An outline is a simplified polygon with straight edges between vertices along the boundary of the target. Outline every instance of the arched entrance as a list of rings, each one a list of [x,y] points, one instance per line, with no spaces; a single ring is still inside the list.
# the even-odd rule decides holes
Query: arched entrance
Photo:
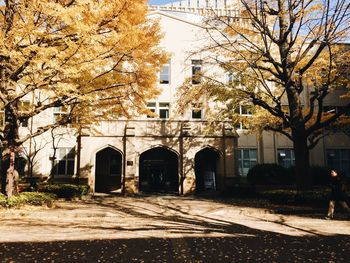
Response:
[[[117,190],[121,188],[122,159],[122,154],[118,151],[110,147],[108,147],[96,153],[96,159],[95,182],[95,192],[101,192],[106,193]]]
[[[149,192],[178,193],[178,184],[179,180],[178,171],[178,157],[175,153],[171,151],[161,147],[157,147],[149,150],[141,154],[140,158],[139,169],[139,190],[145,192]]]
[[[208,147],[198,152],[195,156],[195,165],[196,187],[196,192],[211,191],[216,191],[217,163],[220,157],[218,153],[214,150]]]

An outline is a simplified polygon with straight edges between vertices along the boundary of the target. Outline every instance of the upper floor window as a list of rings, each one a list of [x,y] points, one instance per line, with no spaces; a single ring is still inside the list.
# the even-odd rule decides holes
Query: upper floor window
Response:
[[[234,83],[235,77],[234,73],[232,72],[227,72],[226,77],[226,82],[228,85],[232,85]]]
[[[30,101],[19,101],[18,104],[18,108],[19,112],[26,113],[24,112],[29,112],[30,110],[31,105]],[[24,121],[23,119],[20,125],[23,127],[28,127],[28,119],[24,119]]]
[[[200,103],[193,103],[192,106],[192,119],[201,119],[203,118],[202,113],[202,104]]]
[[[171,73],[170,68],[170,63],[169,61],[166,65],[165,63],[161,69],[160,74],[160,84],[169,84],[170,82],[170,75],[171,77],[170,71]]]
[[[159,118],[164,119],[168,119],[169,117],[169,105],[171,104],[167,103],[159,103]]]
[[[155,102],[151,102],[147,104],[147,106],[148,110],[149,110],[153,113],[157,112],[156,111],[156,104]],[[147,118],[154,118],[154,116],[152,115],[147,115]]]
[[[235,108],[235,113],[242,115],[252,115],[253,111],[252,107],[247,105],[239,105],[239,106]]]
[[[277,150],[278,160],[278,164],[282,166],[287,168],[291,167],[295,165],[295,159],[294,150],[292,149],[279,149]]]
[[[200,84],[201,82],[202,64],[202,60],[192,60],[192,84]]]
[[[160,119],[168,119],[169,117],[169,113],[170,103],[168,102],[161,102],[157,103],[155,102],[151,102],[147,104],[147,108],[152,112],[156,114],[157,114]],[[147,115],[147,118],[153,118],[155,117],[151,115]]]
[[[55,112],[53,113],[54,119],[54,123],[56,123],[60,121],[62,119],[66,117],[67,117],[68,113],[68,109],[67,106],[60,106],[58,107],[54,107],[53,111]]]

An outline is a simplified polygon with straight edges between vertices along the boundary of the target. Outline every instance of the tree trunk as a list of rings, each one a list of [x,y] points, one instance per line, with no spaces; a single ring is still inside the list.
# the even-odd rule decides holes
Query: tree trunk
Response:
[[[5,116],[4,140],[4,142],[6,145],[3,150],[5,150],[5,157],[8,153],[9,166],[7,167],[3,166],[4,171],[3,172],[3,176],[5,173],[5,183],[6,181],[5,191],[8,198],[12,197],[12,194],[16,192],[15,186],[16,186],[17,175],[18,173],[15,168],[15,159],[16,139],[18,139],[18,131],[19,123],[14,112],[14,109],[9,106],[4,108]]]
[[[6,172],[6,195],[8,199],[11,198],[15,191],[15,152],[13,147],[10,147],[10,162],[9,167]]]
[[[312,184],[312,179],[309,170],[310,163],[309,162],[309,151],[307,145],[307,139],[305,135],[303,133],[299,134],[297,132],[293,132],[293,139],[295,155],[295,160],[296,170],[295,168],[296,177],[297,189],[301,191],[306,190],[311,188]]]

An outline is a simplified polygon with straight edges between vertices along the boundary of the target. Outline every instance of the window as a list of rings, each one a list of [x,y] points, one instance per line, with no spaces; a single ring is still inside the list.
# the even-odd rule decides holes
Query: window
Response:
[[[250,168],[251,168],[257,164],[257,149],[252,148],[250,149],[238,149],[237,155],[238,159],[238,171],[240,176],[246,176]]]
[[[278,158],[278,164],[286,168],[287,168],[291,167],[295,165],[295,159],[294,150],[292,149],[279,149],[277,150]]]
[[[202,60],[192,60],[192,84],[200,84],[201,82],[201,78],[202,64]]]
[[[53,112],[54,118],[54,123],[56,123],[60,121],[61,119],[65,118],[68,114],[68,108],[65,106],[60,106],[58,107],[54,107],[54,114]]]
[[[166,63],[168,64],[163,65],[163,66],[160,72],[160,84],[169,84],[170,82],[170,62]]]
[[[159,118],[164,119],[168,119],[169,117],[169,103],[159,103]]]
[[[235,74],[232,72],[227,72],[226,77],[226,83],[231,86],[232,85],[233,85],[235,78]]]
[[[234,111],[235,113],[245,117],[250,117],[252,115],[253,111],[253,107],[248,105],[240,105],[234,109]],[[241,121],[236,124],[236,129],[246,129],[247,127],[245,123]]]
[[[330,168],[338,170],[339,172],[345,176],[350,177],[350,149],[327,149],[326,153],[327,155],[327,164]]]
[[[19,101],[18,104],[18,108],[19,112],[23,113],[28,112],[30,111],[30,107],[31,107],[30,101]],[[28,127],[28,119],[24,119],[26,120],[22,120],[21,125],[20,123],[21,127]]]
[[[349,109],[345,109],[345,107],[343,106],[324,106],[323,108],[323,112],[328,113],[330,113],[335,114],[340,112],[341,111],[345,111],[345,113],[343,113],[347,116],[350,116],[350,111]]]
[[[252,115],[253,111],[251,106],[245,105],[239,105],[239,106],[235,108],[235,113],[242,115]]]
[[[54,163],[54,170],[56,175],[61,175],[70,176],[74,174],[75,151],[74,148],[57,148],[56,153],[56,159]]]
[[[157,103],[155,102],[151,102],[147,104],[147,108],[152,112],[156,113],[160,119],[168,119],[169,117],[169,113],[170,103],[168,102],[161,102]],[[154,118],[154,116],[148,115],[147,114],[147,118]],[[158,108],[157,106],[158,104]]]
[[[200,103],[193,103],[192,106],[192,119],[202,119],[202,104]]]
[[[155,113],[156,111],[156,104],[155,102],[151,102],[147,104],[147,107],[151,112]],[[147,118],[153,118],[155,117],[151,115],[147,115]]]

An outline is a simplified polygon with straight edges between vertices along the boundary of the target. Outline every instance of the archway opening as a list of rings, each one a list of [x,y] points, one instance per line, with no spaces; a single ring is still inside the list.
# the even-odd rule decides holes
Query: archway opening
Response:
[[[106,193],[114,191],[121,189],[122,160],[122,154],[116,150],[110,147],[108,147],[96,153],[96,159],[95,182],[95,192],[99,192]]]
[[[149,150],[141,154],[140,158],[139,167],[139,190],[143,192],[149,192],[172,193],[178,193],[179,176],[178,173],[178,157],[175,153],[171,151],[161,147],[157,147]]]
[[[220,156],[216,151],[212,149],[207,147],[198,152],[195,156],[195,165],[196,187],[196,192],[215,191],[217,187],[217,164],[219,160]]]

